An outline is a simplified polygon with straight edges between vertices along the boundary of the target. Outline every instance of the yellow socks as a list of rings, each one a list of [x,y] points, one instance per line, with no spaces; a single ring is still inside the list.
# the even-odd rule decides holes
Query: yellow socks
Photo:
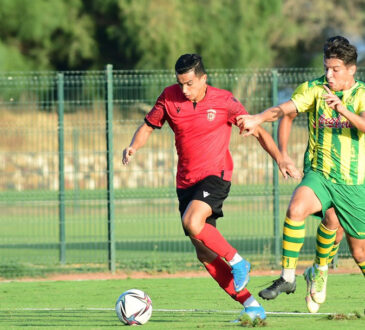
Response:
[[[337,253],[339,249],[340,243],[336,244],[333,244],[332,249],[327,259],[327,264],[330,264],[332,261],[334,257]]]
[[[365,261],[361,262],[359,262],[358,265],[360,267],[360,271],[361,270],[363,275],[365,276]]]
[[[333,245],[336,237],[336,233],[337,229],[333,230],[331,230],[327,228],[322,224],[324,223],[320,223],[317,230],[316,243],[316,252],[315,263],[320,266],[326,266],[328,263],[328,259],[333,249]]]
[[[283,249],[282,264],[283,268],[288,268],[295,269],[298,261],[299,253],[302,247],[304,242],[305,232],[305,221],[294,221],[286,217],[284,224],[283,235]]]

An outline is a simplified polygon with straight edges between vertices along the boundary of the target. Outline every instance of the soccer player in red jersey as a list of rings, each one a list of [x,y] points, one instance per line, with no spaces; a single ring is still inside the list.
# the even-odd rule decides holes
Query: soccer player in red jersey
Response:
[[[154,129],[160,129],[166,120],[174,133],[178,159],[176,179],[180,213],[185,234],[189,236],[196,250],[198,260],[202,263],[210,274],[229,295],[244,306],[242,314],[246,314],[253,320],[259,317],[263,320],[266,316],[264,309],[253,297],[245,287],[249,280],[250,263],[241,257],[216,228],[216,219],[223,216],[222,205],[229,193],[233,168],[233,163],[229,148],[232,124],[237,125],[236,116],[248,113],[241,103],[228,91],[212,87],[207,84],[207,77],[201,57],[196,54],[185,54],[178,59],[175,66],[177,83],[164,89],[152,109],[145,117],[145,121],[136,131],[129,146],[123,152],[123,165],[128,164],[131,156],[145,144]],[[275,159],[284,177],[290,176],[299,177],[300,175],[297,169],[284,161],[281,154],[269,133],[259,126],[254,134],[264,149]]]

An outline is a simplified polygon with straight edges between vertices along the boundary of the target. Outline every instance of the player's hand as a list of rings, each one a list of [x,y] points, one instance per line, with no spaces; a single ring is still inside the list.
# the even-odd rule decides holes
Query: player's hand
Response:
[[[132,147],[128,147],[123,150],[123,156],[122,161],[123,165],[128,165],[129,161],[134,154],[135,154],[136,150]]]
[[[324,88],[328,94],[326,94],[324,95],[325,101],[330,108],[340,113],[341,113],[344,108],[344,106],[342,103],[342,102],[338,96],[332,93],[330,89],[325,85],[323,85]]]
[[[288,175],[292,178],[297,179],[301,179],[302,177],[302,173],[296,167],[294,163],[289,156],[288,156],[278,163],[279,170],[280,170],[284,178],[287,179]]]
[[[236,117],[237,123],[238,126],[240,130],[240,134],[245,137],[254,134],[255,130],[261,123],[260,118],[256,115],[240,115]]]
[[[282,159],[283,157],[282,161],[283,161],[294,166],[295,166],[294,162],[291,158],[286,152],[282,151],[281,153],[282,155]]]

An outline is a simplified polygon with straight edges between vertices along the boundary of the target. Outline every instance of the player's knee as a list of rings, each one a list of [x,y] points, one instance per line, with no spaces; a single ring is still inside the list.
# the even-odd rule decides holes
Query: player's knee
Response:
[[[352,255],[354,259],[357,263],[365,261],[365,248],[364,246],[360,246],[358,247],[352,248]]]
[[[191,215],[183,218],[183,226],[186,231],[193,237],[199,234],[203,228],[204,223],[203,225],[201,222],[198,218]]]
[[[291,203],[288,208],[287,213],[287,217],[288,217],[293,220],[303,220],[309,215],[307,214],[303,204],[301,203]]]

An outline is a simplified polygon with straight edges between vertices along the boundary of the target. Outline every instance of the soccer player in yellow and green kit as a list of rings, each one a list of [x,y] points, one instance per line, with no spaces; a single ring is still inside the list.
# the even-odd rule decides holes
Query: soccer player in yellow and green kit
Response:
[[[310,162],[310,170],[306,172],[302,181],[295,190],[291,199],[284,224],[283,239],[282,276],[270,286],[258,294],[265,299],[273,299],[283,292],[292,294],[295,290],[295,271],[300,250],[304,242],[305,230],[305,217],[322,211],[322,217],[328,209],[333,208],[345,232],[353,257],[365,276],[365,83],[355,80],[357,53],[356,47],[350,44],[348,40],[340,35],[328,39],[324,46],[324,62],[325,76],[303,83],[295,91],[290,100],[256,115],[238,116],[238,123],[244,136],[250,135],[258,125],[264,122],[274,121],[283,116],[295,113],[307,113],[311,148],[314,152]],[[336,233],[325,227],[317,233],[317,256],[315,266],[306,271],[305,275],[309,284],[311,296],[316,303],[323,303],[325,299],[327,275],[327,266],[320,261],[330,254]]]
[[[328,272],[328,265],[329,265],[338,251],[340,243],[343,237],[344,230],[340,224],[335,212],[334,208],[330,208],[325,212],[325,216],[322,220],[323,214],[322,211],[315,215],[315,216],[322,219],[317,230],[317,236],[315,268],[319,269],[324,269],[323,272]],[[279,148],[285,161],[293,166],[295,166],[293,161],[288,153],[288,143],[293,120],[297,117],[298,113],[292,113],[292,114],[284,116],[280,121],[278,129],[278,136]],[[314,286],[312,283],[311,273],[314,268],[309,266],[304,273],[305,280],[307,281],[307,293],[305,299],[307,307],[309,312],[314,313],[318,312],[320,305],[313,300],[311,295],[311,291],[315,290],[324,292],[327,283],[326,280],[327,276],[323,276],[323,281],[316,281]],[[315,154],[313,136],[309,134],[308,138],[308,142],[304,158],[303,170],[304,174],[311,170],[311,161],[314,157]],[[309,130],[311,129],[309,125]]]

